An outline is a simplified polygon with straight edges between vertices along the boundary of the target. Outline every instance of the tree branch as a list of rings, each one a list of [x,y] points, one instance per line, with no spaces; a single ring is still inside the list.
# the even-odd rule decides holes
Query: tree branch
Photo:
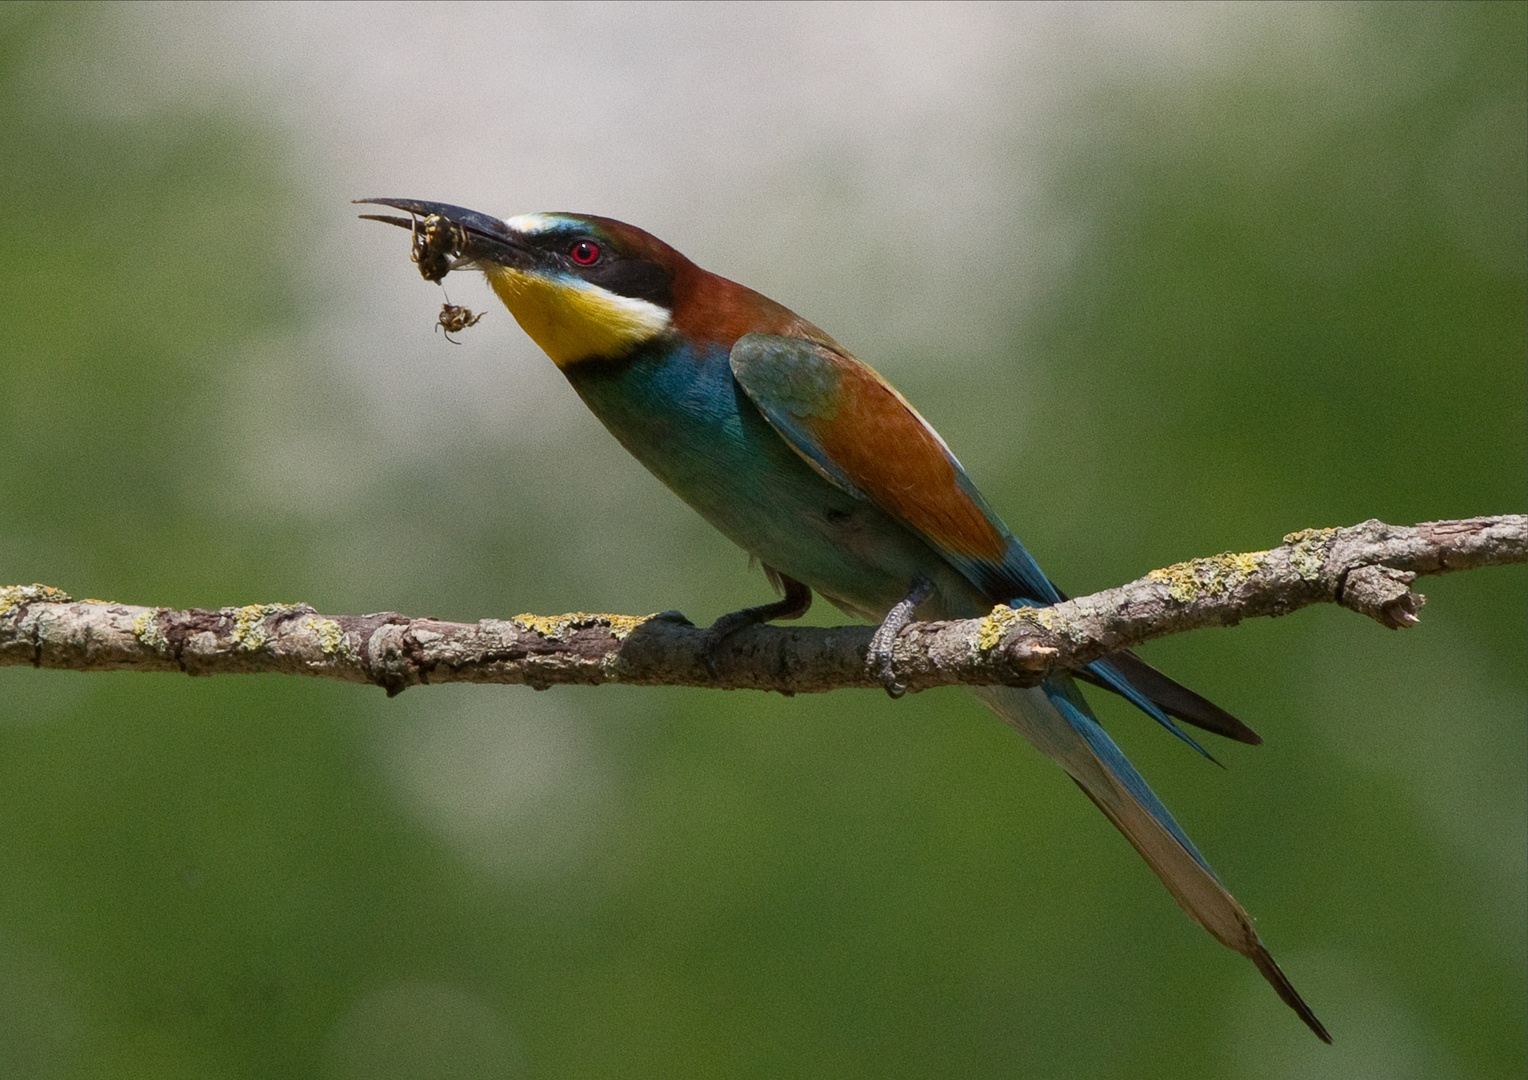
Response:
[[[306,675],[381,685],[391,694],[421,683],[468,682],[550,685],[616,683],[805,692],[881,686],[864,661],[873,627],[793,628],[766,625],[737,633],[707,657],[702,632],[674,612],[642,617],[577,613],[461,624],[389,613],[328,617],[303,604],[265,604],[211,611],[140,607],[73,598],[47,585],[0,587],[0,664],[79,670],[179,671],[194,675],[268,672]],[[1423,597],[1409,589],[1416,576],[1528,561],[1528,515],[1507,515],[1397,527],[1373,520],[1349,528],[1303,530],[1272,550],[1199,559],[1158,570],[1126,585],[1046,608],[996,608],[984,619],[910,624],[898,638],[893,655],[897,677],[910,691],[951,684],[1035,685],[1051,673],[1163,636],[1333,601],[1397,629],[1415,625]]]

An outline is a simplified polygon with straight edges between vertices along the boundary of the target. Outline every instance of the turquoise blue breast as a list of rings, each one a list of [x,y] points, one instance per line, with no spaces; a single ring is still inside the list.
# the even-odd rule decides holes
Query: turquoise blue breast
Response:
[[[765,564],[808,585],[835,602],[874,618],[903,596],[913,578],[936,566],[943,615],[968,615],[985,609],[983,599],[922,540],[865,500],[835,487],[804,462],[773,430],[733,378],[726,350],[717,347],[700,354],[686,342],[670,339],[618,361],[583,362],[564,369],[572,385],[591,410],[631,454],[720,531]]]

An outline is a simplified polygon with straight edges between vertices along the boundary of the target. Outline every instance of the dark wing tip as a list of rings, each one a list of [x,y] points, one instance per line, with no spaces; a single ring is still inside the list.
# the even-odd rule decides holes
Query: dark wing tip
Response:
[[[1333,1043],[1332,1036],[1296,990],[1260,941],[1248,955],[1260,972],[1287,1005],[1292,1009],[1315,1035],[1328,1045]]]
[[[1128,681],[1169,715],[1187,723],[1248,745],[1262,745],[1263,739],[1256,732],[1223,709],[1154,668],[1131,651],[1109,654],[1107,659]],[[1107,685],[1084,671],[1076,671],[1077,676],[1108,689]]]

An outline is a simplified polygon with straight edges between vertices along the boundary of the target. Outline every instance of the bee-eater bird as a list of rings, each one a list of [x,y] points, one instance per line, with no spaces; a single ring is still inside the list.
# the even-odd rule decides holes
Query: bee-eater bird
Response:
[[[704,269],[639,228],[606,218],[560,212],[498,218],[450,205],[406,199],[370,199],[411,217],[363,215],[411,229],[420,272],[437,282],[453,269],[478,269],[527,334],[549,355],[587,405],[628,451],[703,517],[762,564],[783,599],[722,617],[710,630],[713,643],[748,624],[802,616],[814,590],[848,613],[879,623],[869,659],[894,694],[890,644],[911,618],[960,619],[984,615],[996,605],[1049,605],[1065,599],[988,504],[940,436],[891,385],[821,330],[780,304]],[[1322,1040],[1331,1037],[1273,960],[1246,914],[1148,785],[1098,723],[1070,675],[1060,674],[1036,688],[988,687],[973,691],[985,704],[1062,767],[1138,851],[1181,907],[1220,942],[1249,958],[1281,997]],[[1124,651],[1074,674],[1124,697],[1197,748],[1171,717],[1245,743],[1262,741],[1246,725]]]

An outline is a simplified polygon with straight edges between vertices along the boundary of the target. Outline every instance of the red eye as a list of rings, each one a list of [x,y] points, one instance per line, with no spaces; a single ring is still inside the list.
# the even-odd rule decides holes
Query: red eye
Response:
[[[594,264],[600,258],[601,252],[598,245],[588,240],[580,240],[572,245],[569,251],[569,256],[577,265],[586,266]]]

